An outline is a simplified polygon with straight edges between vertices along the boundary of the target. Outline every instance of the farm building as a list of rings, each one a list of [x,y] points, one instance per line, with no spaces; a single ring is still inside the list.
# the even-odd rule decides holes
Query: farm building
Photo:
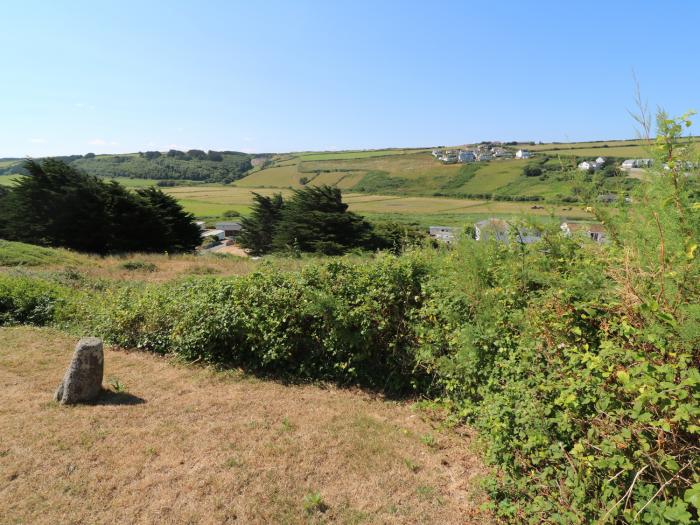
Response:
[[[623,169],[644,168],[650,167],[652,164],[652,159],[628,159],[623,162],[621,166]]]
[[[566,236],[581,235],[591,239],[596,242],[601,243],[607,241],[607,234],[602,224],[589,224],[569,222],[565,222],[561,224],[561,230]]]
[[[455,229],[450,227],[440,226],[429,226],[429,236],[437,240],[450,244],[455,240]]]
[[[515,158],[520,159],[527,159],[531,157],[531,153],[529,150],[525,149],[520,149],[515,153]]]
[[[225,236],[225,232],[220,229],[204,229],[200,234],[202,239],[213,237],[219,240],[224,240]]]
[[[503,242],[508,242],[510,225],[507,222],[501,219],[491,218],[475,223],[475,239],[478,241],[482,241],[492,239]]]
[[[242,225],[237,222],[220,222],[215,224],[215,228],[224,231],[225,238],[230,238],[234,239],[240,233],[242,229]]]
[[[491,218],[475,223],[475,239],[479,241],[492,239],[501,242],[508,243],[510,240],[511,225],[503,219]],[[522,227],[517,227],[515,234],[515,240],[520,243],[525,244],[530,244],[541,240],[541,233],[535,229]]]

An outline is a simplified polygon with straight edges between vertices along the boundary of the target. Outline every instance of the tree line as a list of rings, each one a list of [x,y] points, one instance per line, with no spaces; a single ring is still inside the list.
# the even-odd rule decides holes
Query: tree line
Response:
[[[206,182],[229,183],[243,177],[252,167],[250,155],[233,151],[193,150],[186,151],[172,150],[165,153],[154,151],[141,152],[137,155],[105,155],[97,156],[93,153],[82,155],[74,155],[54,158],[92,175],[111,178],[120,177],[167,180],[188,180]],[[0,174],[27,174],[23,163],[19,162],[0,170]]]
[[[53,247],[63,247],[85,252],[101,254],[125,252],[184,252],[193,250],[200,244],[200,232],[192,214],[185,212],[174,198],[153,187],[131,191],[114,181],[106,181],[78,170],[61,160],[47,159],[40,162],[31,160],[23,163],[25,175],[8,188],[0,189],[0,238]]]

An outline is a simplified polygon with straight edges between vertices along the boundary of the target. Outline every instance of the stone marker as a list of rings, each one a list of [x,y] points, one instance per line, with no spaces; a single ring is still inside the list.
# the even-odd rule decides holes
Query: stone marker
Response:
[[[104,360],[103,353],[103,343],[100,338],[89,337],[81,339],[77,344],[70,364],[55,394],[54,399],[62,404],[72,404],[91,400],[97,397],[101,390]]]

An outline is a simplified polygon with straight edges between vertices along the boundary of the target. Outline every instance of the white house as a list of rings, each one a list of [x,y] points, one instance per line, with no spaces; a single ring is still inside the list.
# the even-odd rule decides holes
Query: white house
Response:
[[[240,233],[242,229],[242,225],[237,222],[220,222],[215,224],[215,228],[224,232],[226,238],[235,238]]]
[[[444,242],[448,244],[452,243],[455,239],[455,229],[450,227],[440,226],[429,226],[429,235],[436,240]]]
[[[531,157],[531,154],[529,150],[524,149],[520,149],[516,152],[515,157],[518,159],[527,159]]]
[[[458,155],[458,161],[461,163],[472,162],[476,160],[476,156],[473,151],[460,151]]]
[[[584,161],[578,164],[578,169],[582,171],[596,171],[599,167],[599,165],[594,162],[590,161]]]

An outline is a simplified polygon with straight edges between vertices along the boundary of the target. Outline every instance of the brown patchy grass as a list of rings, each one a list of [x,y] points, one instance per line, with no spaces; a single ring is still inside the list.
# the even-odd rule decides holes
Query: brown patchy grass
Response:
[[[440,432],[408,403],[388,401],[362,392],[307,385],[291,386],[254,379],[239,373],[225,373],[174,363],[151,354],[105,351],[105,383],[124,385],[126,393],[106,392],[97,404],[63,408],[50,400],[70,357],[75,339],[54,330],[19,327],[0,329],[0,386],[4,395],[0,410],[0,523],[490,523],[489,517],[476,509],[484,497],[477,487],[484,470],[469,448],[469,439],[454,432]],[[318,491],[327,510],[304,510],[304,497]]]
[[[0,263],[0,272],[12,272],[20,268],[23,273],[62,272],[74,271],[87,277],[120,281],[131,280],[147,282],[163,282],[192,275],[215,275],[220,276],[245,275],[255,270],[262,262],[248,257],[240,257],[235,253],[229,253],[241,248],[232,247],[224,252],[223,257],[211,254],[203,255],[178,254],[170,256],[163,254],[143,254],[135,253],[124,256],[94,256],[69,252],[73,257],[67,260],[57,257],[32,266],[17,264],[4,266]],[[297,270],[310,262],[311,258],[300,259],[270,256],[265,259],[281,270]],[[153,267],[147,268],[127,269],[124,265],[131,262],[144,263]]]

